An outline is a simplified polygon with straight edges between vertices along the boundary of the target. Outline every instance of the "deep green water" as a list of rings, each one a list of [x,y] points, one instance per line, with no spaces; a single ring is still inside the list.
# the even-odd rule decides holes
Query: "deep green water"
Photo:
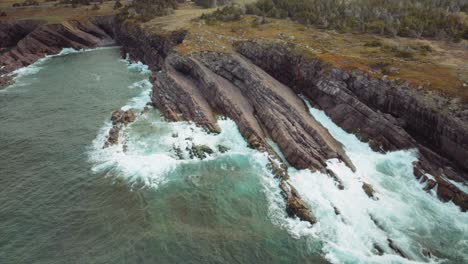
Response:
[[[131,99],[142,93],[141,87],[128,88],[133,84],[149,76],[128,68],[126,63],[119,59],[119,49],[106,49],[51,58],[27,70],[41,69],[36,73],[20,77],[16,85],[0,93],[0,263],[257,263],[316,263],[321,259],[304,239],[295,239],[287,231],[272,223],[268,215],[269,205],[259,174],[263,170],[247,155],[235,154],[204,162],[192,162],[180,164],[175,171],[167,174],[169,180],[157,186],[136,187],[128,176],[133,173],[112,169],[112,165],[96,171],[96,161],[90,161],[90,153],[96,152],[93,143],[112,111],[126,105]],[[158,130],[149,131],[140,124],[140,135],[165,133]],[[159,121],[157,110],[152,110],[147,116]],[[149,164],[160,162],[155,158]]]

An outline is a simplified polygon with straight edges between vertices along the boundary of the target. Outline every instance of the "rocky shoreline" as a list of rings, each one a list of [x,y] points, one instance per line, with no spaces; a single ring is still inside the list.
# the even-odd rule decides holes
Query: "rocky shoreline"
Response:
[[[68,48],[81,49],[115,45],[113,25],[114,17],[97,17],[88,21],[69,21],[59,24],[48,24],[44,21],[38,20],[30,20],[10,22],[0,22],[0,64],[0,89],[12,83],[13,76],[12,73],[18,69],[27,66],[48,55],[53,55],[57,54],[64,48]]]
[[[464,211],[468,210],[468,196],[452,182],[463,184],[468,181],[468,115],[466,106],[455,103],[445,98],[422,93],[407,84],[369,76],[361,71],[350,72],[326,67],[317,59],[301,55],[296,48],[284,42],[243,41],[235,44],[235,53],[199,52],[188,55],[177,53],[173,48],[183,42],[188,31],[180,30],[163,34],[148,34],[135,24],[118,22],[111,17],[101,17],[87,22],[73,21],[58,25],[46,25],[36,21],[19,25],[0,25],[0,36],[6,36],[9,40],[0,56],[3,74],[8,74],[45,56],[58,53],[63,48],[90,48],[116,42],[122,46],[122,54],[128,54],[132,60],[139,60],[148,65],[153,73],[152,81],[154,88],[151,97],[152,102],[168,120],[191,120],[212,132],[220,132],[215,117],[221,114],[234,120],[251,147],[268,153],[271,158],[271,170],[282,180],[280,185],[287,205],[287,213],[314,224],[316,220],[312,212],[294,188],[289,184],[286,166],[278,164],[279,156],[267,140],[272,139],[278,146],[289,164],[299,169],[317,170],[326,173],[336,181],[337,188],[343,188],[338,175],[326,169],[326,160],[339,159],[351,169],[356,170],[340,143],[333,138],[328,131],[310,115],[301,96],[306,97],[314,106],[323,110],[342,128],[368,142],[374,150],[383,152],[404,149],[419,149],[419,162],[414,165],[415,176],[425,183],[425,190],[435,190],[442,201],[452,201]],[[363,191],[372,199],[373,187],[364,182]],[[0,83],[8,84],[11,79],[11,75],[2,75]],[[18,26],[22,30],[12,30]],[[11,32],[21,32],[16,36]]]

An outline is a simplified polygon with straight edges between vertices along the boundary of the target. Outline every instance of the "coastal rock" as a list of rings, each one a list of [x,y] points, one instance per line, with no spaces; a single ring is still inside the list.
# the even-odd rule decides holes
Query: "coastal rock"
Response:
[[[202,160],[208,157],[206,156],[214,153],[214,151],[209,147],[205,145],[197,145],[193,144],[191,148],[188,148],[190,158],[197,158]]]
[[[363,183],[362,188],[366,194],[369,198],[376,199],[375,195],[375,191],[373,187],[371,187],[373,186],[367,183]]]
[[[0,67],[3,67],[0,74],[8,74],[19,68],[27,66],[48,55],[58,54],[64,48],[72,48],[76,49],[93,48],[99,46],[106,46],[115,43],[113,39],[113,33],[111,32],[112,24],[108,25],[105,23],[112,23],[113,19],[102,17],[94,20],[86,21],[69,21],[59,24],[47,24],[43,21],[39,21],[33,20],[29,21],[9,22],[0,22],[0,34],[2,45],[10,47],[6,52],[0,53]],[[11,79],[10,75],[5,75],[0,78],[0,84],[6,85],[11,83],[2,79]],[[5,42],[2,41],[5,36]]]
[[[131,110],[123,111],[125,110],[117,110],[112,113],[111,120],[114,126],[119,125],[127,125],[135,121],[136,117],[133,111]]]
[[[361,140],[367,141],[374,150],[381,152],[405,149],[419,149],[415,172],[416,177],[427,173],[433,176],[438,185],[443,185],[443,193],[437,192],[442,201],[452,200],[465,212],[468,208],[468,195],[443,178],[447,177],[458,182],[467,182],[468,176],[468,123],[463,114],[465,106],[436,95],[429,95],[398,82],[371,77],[360,71],[348,72],[341,69],[324,69],[318,59],[306,57],[296,50],[294,46],[282,42],[242,41],[235,44],[238,52],[280,81],[287,84],[294,89],[296,93],[305,95],[314,106],[325,111],[332,120],[347,132],[358,135]]]
[[[280,187],[286,200],[286,210],[287,214],[291,217],[298,217],[300,220],[308,222],[311,224],[316,224],[317,220],[310,208],[303,200],[300,196],[295,188],[285,181],[280,184]]]
[[[118,144],[119,140],[119,135],[122,128],[135,121],[136,117],[133,111],[131,110],[123,111],[125,110],[116,110],[111,114],[112,127],[109,131],[109,133],[106,141],[103,148],[105,148]]]
[[[47,21],[37,20],[22,20],[18,21],[6,21],[0,22],[0,48],[8,48],[13,47],[22,39],[31,32],[40,26],[45,24]]]

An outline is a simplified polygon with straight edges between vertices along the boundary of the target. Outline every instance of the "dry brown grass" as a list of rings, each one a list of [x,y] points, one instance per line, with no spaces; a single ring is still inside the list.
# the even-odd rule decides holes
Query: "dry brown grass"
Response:
[[[118,13],[113,8],[115,1],[104,2],[103,4],[99,5],[100,9],[98,10],[91,10],[92,6],[80,6],[76,8],[66,7],[62,6],[56,7],[52,5],[58,2],[43,2],[43,0],[39,0],[41,6],[35,7],[31,7],[11,8],[13,3],[20,3],[24,1],[16,0],[1,0],[0,9],[7,13],[7,17],[0,17],[0,21],[5,20],[16,20],[35,19],[44,20],[52,24],[55,23],[60,23],[69,20],[82,20],[91,17],[108,15],[112,15]]]

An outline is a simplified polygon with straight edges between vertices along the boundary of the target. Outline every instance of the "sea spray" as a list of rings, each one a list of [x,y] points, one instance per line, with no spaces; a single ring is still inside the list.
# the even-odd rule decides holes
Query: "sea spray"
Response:
[[[294,238],[313,236],[313,230],[310,224],[287,216],[285,211],[286,205],[279,186],[279,179],[275,178],[267,166],[269,160],[267,154],[250,148],[240,133],[234,121],[223,117],[219,118],[218,123],[221,129],[221,133],[217,134],[210,133],[191,122],[166,122],[158,110],[152,108],[138,115],[137,121],[121,132],[125,140],[114,146],[103,149],[102,146],[106,139],[109,130],[112,126],[110,122],[106,123],[93,143],[93,150],[90,154],[91,160],[94,164],[93,170],[97,172],[107,171],[113,176],[124,177],[134,187],[144,187],[157,188],[168,182],[172,172],[184,164],[208,162],[226,157],[236,159],[247,157],[258,167],[260,180],[262,185],[264,194],[269,203],[269,215],[272,222],[288,231]],[[141,90],[140,95],[132,98],[121,110],[132,109],[137,112],[141,112],[150,100],[149,95],[152,85],[146,78],[132,84],[128,88]],[[190,159],[188,151],[194,146],[208,146],[214,153],[206,156],[206,160]],[[140,62],[132,62],[126,61],[129,70],[146,74],[150,73],[148,67]],[[217,151],[221,145],[229,151],[225,152]],[[176,150],[182,151],[177,156]],[[276,146],[274,142],[270,141],[272,145]]]
[[[345,150],[358,170],[354,173],[341,162],[337,160],[328,160],[328,167],[342,179],[345,189],[340,191],[329,176],[317,172],[290,169],[291,182],[311,206],[318,219],[318,224],[313,227],[319,236],[325,243],[323,248],[328,259],[335,263],[408,263],[414,261],[429,262],[439,262],[447,258],[467,261],[466,244],[468,237],[468,216],[460,211],[453,203],[443,203],[434,196],[425,192],[412,173],[412,162],[417,160],[417,152],[413,150],[391,152],[384,154],[372,151],[368,144],[359,141],[357,137],[342,130],[322,111],[315,109],[305,100],[312,116],[331,132],[333,136],[344,145]],[[363,183],[370,183],[376,191],[376,199],[372,199],[365,194],[362,188]],[[402,250],[408,259],[401,256],[389,245],[389,239]],[[378,248],[385,252],[381,257]]]

